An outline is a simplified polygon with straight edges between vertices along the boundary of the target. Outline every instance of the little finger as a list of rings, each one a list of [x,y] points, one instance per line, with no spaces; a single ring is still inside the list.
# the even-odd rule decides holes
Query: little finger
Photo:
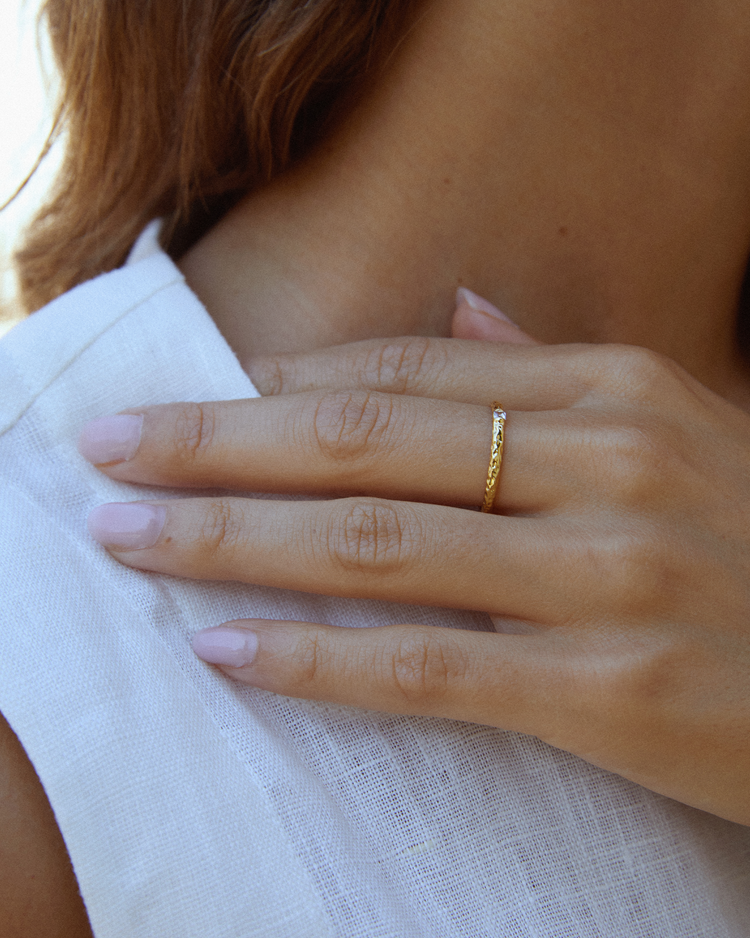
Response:
[[[320,624],[286,621],[240,620],[196,633],[192,646],[202,660],[221,666],[227,675],[246,684],[288,696],[327,701],[388,712],[445,717],[538,734],[542,728],[554,734],[572,669],[573,655],[565,639],[549,636],[506,636],[414,625],[396,625],[365,629],[338,628]]]

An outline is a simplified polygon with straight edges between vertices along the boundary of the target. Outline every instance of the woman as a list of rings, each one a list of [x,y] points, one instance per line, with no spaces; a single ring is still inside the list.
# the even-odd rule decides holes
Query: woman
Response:
[[[34,316],[5,349],[19,377],[6,408],[3,460],[19,493],[8,506],[6,530],[40,546],[11,567],[12,638],[3,671],[2,709],[33,761],[57,815],[96,934],[745,935],[748,927],[748,588],[748,373],[736,335],[738,298],[750,241],[749,14],[733,4],[632,4],[625,10],[566,0],[543,5],[433,0],[404,7],[274,3],[246,10],[198,4],[183,21],[171,10],[119,11],[79,27],[68,5],[51,5],[73,121],[66,185],[20,257],[32,305],[119,262],[143,221],[165,214],[164,242],[267,401],[260,400],[149,229],[122,269],[71,291]],[[507,408],[507,451],[491,513],[466,512],[485,497],[494,401]],[[454,315],[453,291],[465,283],[497,302],[525,332],[469,292]],[[52,605],[29,589],[51,561],[55,568]],[[237,499],[249,491],[322,495],[326,500]],[[122,564],[84,540],[79,524],[91,507],[90,531]],[[201,665],[187,647],[192,637],[198,653],[256,691]],[[79,445],[96,471],[71,455],[75,428],[89,418]],[[175,53],[164,66],[145,39]],[[74,50],[92,64],[73,70]],[[185,500],[185,488],[216,489]]]

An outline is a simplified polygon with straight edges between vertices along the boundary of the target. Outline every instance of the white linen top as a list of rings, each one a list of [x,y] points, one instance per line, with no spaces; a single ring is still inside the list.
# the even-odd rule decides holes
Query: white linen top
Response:
[[[746,938],[750,933],[750,830],[666,799],[529,737],[463,722],[392,715],[290,699],[235,684],[192,655],[189,637],[200,628],[238,617],[289,618],[363,627],[405,621],[457,628],[490,629],[485,615],[325,597],[241,584],[196,582],[131,570],[119,564],[86,534],[86,514],[98,503],[151,497],[152,491],[111,480],[80,458],[74,443],[84,421],[129,407],[179,400],[231,399],[258,396],[250,380],[171,260],[159,249],[153,224],[142,235],[125,267],[79,286],[17,326],[0,343],[0,606],[1,610],[0,707],[25,747],[53,805],[97,938],[539,938]]]

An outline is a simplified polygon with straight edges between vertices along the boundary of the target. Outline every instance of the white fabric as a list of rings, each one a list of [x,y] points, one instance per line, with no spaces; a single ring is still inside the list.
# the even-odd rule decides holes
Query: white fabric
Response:
[[[337,599],[241,585],[200,583],[136,572],[114,562],[85,532],[86,513],[100,502],[148,497],[147,491],[109,480],[78,457],[74,439],[85,420],[132,406],[168,401],[240,398],[257,394],[208,316],[156,242],[153,226],[142,237],[127,266],[74,289],[17,327],[0,342],[0,568],[2,579],[0,706],[30,755],[56,812],[97,938],[297,938],[616,938],[746,938],[750,933],[750,830],[686,808],[530,738],[469,724],[389,715],[293,700],[235,685],[192,656],[188,637],[199,628],[239,616],[291,618],[361,626],[408,620],[447,627],[490,628],[485,616]]]

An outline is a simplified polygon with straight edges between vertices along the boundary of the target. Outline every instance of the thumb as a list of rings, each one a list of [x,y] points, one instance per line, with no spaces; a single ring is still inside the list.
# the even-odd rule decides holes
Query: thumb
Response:
[[[523,331],[497,308],[486,300],[466,288],[459,287],[456,296],[457,307],[453,317],[451,334],[453,338],[480,340],[516,344],[534,345],[541,344]]]

